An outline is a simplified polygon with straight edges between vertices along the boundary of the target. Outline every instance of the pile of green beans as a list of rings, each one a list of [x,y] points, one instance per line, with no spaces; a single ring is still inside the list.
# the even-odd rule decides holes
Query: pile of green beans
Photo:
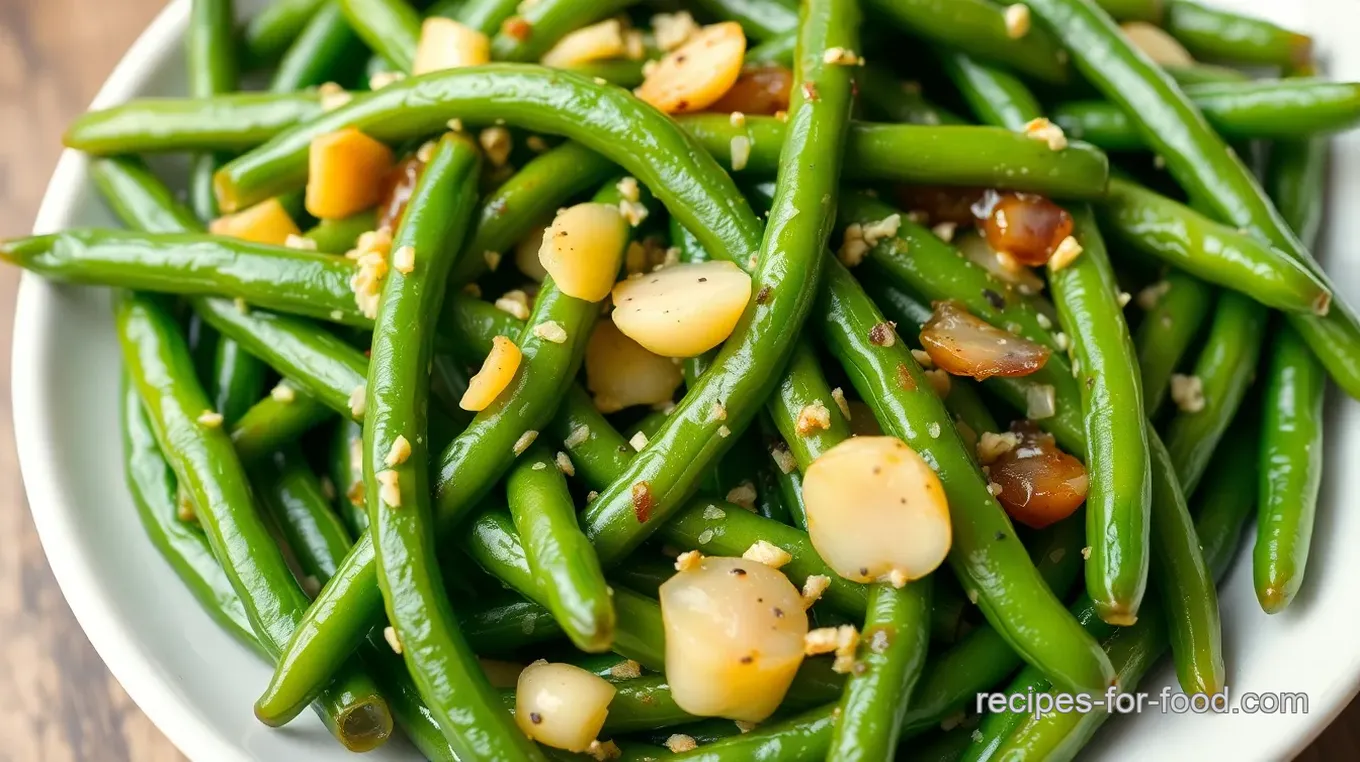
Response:
[[[1131,690],[1166,651],[1187,694],[1223,691],[1226,673],[1216,584],[1235,555],[1250,508],[1258,507],[1253,582],[1264,613],[1282,612],[1302,588],[1320,492],[1326,379],[1360,397],[1360,321],[1310,252],[1320,230],[1328,136],[1360,125],[1360,86],[1319,77],[1307,35],[1180,0],[699,0],[658,4],[564,0],[279,0],[238,28],[232,0],[193,0],[187,36],[188,97],[138,99],[78,117],[63,140],[89,156],[92,181],[126,230],[76,229],[0,241],[0,259],[62,283],[116,288],[115,324],[124,361],[120,402],[125,479],[150,543],[215,622],[275,668],[253,710],[265,725],[283,726],[310,705],[346,749],[367,751],[400,729],[429,760],[589,758],[531,740],[518,691],[494,684],[479,659],[572,663],[614,686],[594,758],[738,760],[1071,759],[1109,714],[973,715],[980,692]],[[778,567],[794,589],[826,580],[807,603],[810,626],[855,627],[848,657],[803,659],[773,716],[754,728],[697,715],[671,680],[662,589],[692,555],[739,557],[763,542],[788,556]],[[613,321],[608,305],[576,298],[573,281],[535,261],[541,228],[578,201],[617,208],[628,221],[615,281],[709,262],[750,276],[750,298],[718,346],[671,369],[680,391],[618,412],[601,403],[598,325]],[[825,455],[860,436],[893,437],[938,476],[951,534],[946,567],[911,581],[841,577],[823,557],[814,484]],[[347,217],[312,220],[299,192],[316,192],[314,140],[351,127],[392,149],[392,171],[361,178],[383,196]],[[677,66],[683,88],[709,84],[682,64],[716,54],[673,36],[739,29],[747,49],[726,54],[725,107],[658,109],[639,97]],[[1007,466],[1029,457],[1032,436],[1042,452],[1080,466],[1083,506],[1040,527],[1010,490],[1043,485]],[[1046,359],[1021,373],[960,370],[979,357],[967,334],[944,329],[958,356],[939,354],[945,301]],[[1022,268],[997,203],[1058,215],[1045,266]],[[263,242],[207,233],[217,220],[275,200],[293,226]],[[423,36],[453,28],[485,63],[413,75]],[[1202,64],[1162,67],[1135,49],[1119,22],[1158,24]],[[465,410],[492,355],[511,340],[519,362],[486,406]],[[187,204],[154,175],[142,154],[190,155]],[[777,111],[747,87],[775,67],[791,85]],[[1270,142],[1269,167],[1256,179],[1230,146]],[[538,63],[553,48],[578,56],[560,69]],[[1278,68],[1280,78],[1253,79],[1230,65]],[[906,70],[931,72],[925,87],[898,79]],[[631,366],[615,371],[630,384],[650,378]],[[1147,151],[1169,176],[1149,180]],[[376,311],[362,290],[376,277]]]

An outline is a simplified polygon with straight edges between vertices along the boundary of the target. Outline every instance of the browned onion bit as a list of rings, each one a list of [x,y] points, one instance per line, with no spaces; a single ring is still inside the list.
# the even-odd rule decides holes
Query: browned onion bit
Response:
[[[1020,263],[1031,266],[1044,266],[1064,239],[1073,233],[1073,220],[1068,212],[1045,197],[1032,194],[1010,192],[998,194],[990,190],[979,211],[990,211],[980,218],[979,223],[987,241],[995,251],[1007,253]]]
[[[378,227],[385,226],[394,231],[398,228],[408,203],[422,174],[425,164],[418,157],[413,156],[400,161],[388,176],[378,209],[379,210]]]
[[[1031,421],[1021,421],[1012,425],[1011,431],[1019,437],[1018,444],[996,458],[989,467],[989,480],[1000,487],[998,498],[1009,515],[1015,520],[1029,527],[1040,529],[1070,516],[1085,500],[1088,487],[1088,477],[1083,465],[1079,460],[1058,448],[1052,436],[1042,431]]]
[[[900,207],[911,213],[924,213],[928,219],[916,221],[921,223],[934,225],[944,222],[950,222],[960,225],[972,224],[976,221],[973,207],[981,201],[986,191],[981,189],[943,186],[899,186],[895,192]]]
[[[921,344],[937,367],[952,375],[972,377],[981,381],[995,376],[1016,377],[1029,375],[1043,368],[1051,353],[1048,348],[991,325],[969,312],[963,304],[954,300],[934,302],[934,312],[920,334]]]
[[[788,110],[793,79],[792,71],[782,66],[772,65],[746,66],[733,85],[709,110],[721,113],[739,112],[746,115],[757,115],[772,116],[779,112]]]

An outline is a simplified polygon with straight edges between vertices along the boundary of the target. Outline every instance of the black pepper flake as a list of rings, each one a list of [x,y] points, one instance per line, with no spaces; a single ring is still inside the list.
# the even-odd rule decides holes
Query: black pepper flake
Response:
[[[1005,301],[1003,296],[997,292],[991,289],[984,289],[982,293],[984,297],[995,309],[1000,310],[1005,308]]]
[[[752,664],[754,661],[754,657],[750,655],[746,655],[740,658],[740,662],[743,664]]]
[[[860,576],[868,576],[868,571],[867,567],[860,567],[859,572]]]
[[[782,609],[778,607],[773,607],[773,613],[776,618],[784,618],[784,613]]]
[[[529,715],[531,722],[536,725],[541,723],[543,718],[540,713],[535,712],[531,712]]]
[[[707,278],[705,277],[700,277],[698,280],[699,283],[703,283],[707,282]]]
[[[1006,534],[1002,531],[997,531],[995,534],[995,539],[998,541],[1004,541],[1006,538]]]
[[[734,568],[729,572],[735,576],[745,576],[747,573],[745,569],[741,568]]]
[[[764,285],[757,294],[756,299],[757,304],[765,304],[769,299],[772,293],[772,288],[768,285]]]

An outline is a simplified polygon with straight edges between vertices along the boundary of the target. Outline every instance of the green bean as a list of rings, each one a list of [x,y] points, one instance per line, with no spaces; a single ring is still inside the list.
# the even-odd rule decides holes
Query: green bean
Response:
[[[227,93],[237,89],[236,47],[234,36],[233,0],[194,0],[190,5],[190,16],[186,42],[186,59],[190,97],[205,98]],[[192,205],[201,219],[211,219],[218,216],[212,190],[212,176],[219,164],[218,157],[208,154],[193,157],[189,186]]]
[[[902,724],[901,702],[910,695],[921,673],[929,643],[932,579],[913,581],[900,590],[881,582],[870,587],[868,609],[853,668],[839,706],[840,714],[833,731],[828,756],[832,760],[869,760],[893,758]]]
[[[199,419],[208,408],[207,395],[195,381],[191,358],[171,314],[152,298],[123,293],[117,302],[116,317],[124,358],[163,453],[193,501],[201,524],[263,647],[275,658],[300,621],[308,602],[255,510],[247,480],[225,431]],[[384,742],[392,726],[385,703],[365,675],[346,672],[318,696],[318,708],[340,741],[353,750],[368,750]]]
[[[1157,24],[1161,22],[1164,14],[1165,0],[1095,0],[1097,5],[1119,21],[1140,21]]]
[[[269,93],[236,93],[200,99],[154,98],[136,99],[112,108],[88,112],[75,119],[62,140],[67,147],[98,155],[181,151],[186,150],[233,152],[246,151],[261,145],[282,131],[322,114],[320,98],[316,93],[281,94]]]
[[[339,0],[329,0],[310,20],[283,56],[270,81],[269,90],[276,93],[292,93],[331,82],[344,81],[355,68],[354,63],[360,55],[361,41],[346,19]]]
[[[292,383],[285,380],[279,385],[293,391],[293,399],[286,402],[271,395],[264,398],[243,415],[230,429],[229,433],[238,456],[243,463],[252,463],[284,445],[295,441],[304,433],[333,417],[334,412]]]
[[[566,296],[550,286],[540,291],[529,326],[523,328],[519,343],[524,359],[510,387],[440,454],[435,515],[437,534],[443,535],[464,516],[514,462],[516,442],[545,423],[575,377],[590,330],[599,313],[598,307]],[[317,598],[325,604],[313,607],[306,632],[292,642],[265,695],[257,703],[257,710],[273,715],[294,710],[336,666],[336,659],[351,650],[373,623],[380,610],[375,579],[376,572],[371,534],[360,538],[342,566],[341,574]],[[536,336],[531,327],[551,319],[562,325],[569,338],[559,345]]]
[[[572,445],[564,445],[564,449],[572,460],[578,476],[588,484],[605,486],[625,470],[632,451],[626,440],[610,427],[595,407],[588,394],[578,386],[574,386],[568,392],[557,414],[543,432],[555,442],[571,441]],[[573,432],[585,432],[580,441],[573,437]]]
[[[1272,346],[1263,395],[1263,432],[1259,460],[1260,484],[1256,539],[1253,555],[1253,581],[1259,603],[1267,613],[1275,614],[1289,605],[1302,583],[1310,546],[1323,460],[1323,410],[1325,380],[1315,359],[1303,347],[1299,336],[1287,325],[1278,327]],[[1328,144],[1322,139],[1304,142],[1276,144],[1267,181],[1282,214],[1304,241],[1315,241],[1320,226]]]
[[[592,547],[578,526],[574,504],[565,479],[549,450],[537,444],[521,457],[507,478],[508,505],[516,528],[524,544],[526,559],[556,619],[578,647],[587,652],[604,652],[612,645],[615,616],[605,578]]]
[[[568,33],[619,12],[634,4],[638,0],[594,0],[588,4],[576,0],[539,0],[532,4],[519,6],[523,9],[518,18],[527,26],[527,33],[512,33],[502,28],[492,41],[492,59],[499,61],[526,62],[537,61]]]
[[[469,0],[458,12],[455,18],[461,23],[488,36],[493,36],[501,27],[504,21],[513,16],[521,0]]]
[[[535,224],[549,218],[569,200],[601,184],[618,171],[610,161],[578,144],[568,142],[537,156],[488,196],[479,209],[477,227],[470,241],[466,243],[450,277],[450,285],[458,288],[477,279],[488,269],[488,253],[499,255],[511,247]]]
[[[778,0],[697,0],[696,5],[706,13],[719,19],[739,23],[748,39],[758,43],[785,36],[796,36],[798,21],[797,10]]]
[[[1317,79],[1286,79],[1187,85],[1184,92],[1202,112],[1207,121],[1225,140],[1236,141],[1255,139],[1287,139],[1351,129],[1360,119],[1360,84],[1335,82]],[[1081,101],[1059,104],[1052,110],[1052,118],[1072,138],[1084,140],[1106,150],[1119,151],[1137,150],[1145,146],[1134,121],[1114,104],[1102,101]]]
[[[964,727],[956,727],[948,731],[939,731],[913,743],[909,749],[900,750],[897,758],[906,762],[957,762],[962,758],[965,751],[972,742],[972,731]]]
[[[107,230],[71,230],[66,232],[0,242],[0,258],[57,280],[189,295],[216,295],[239,298],[261,307],[326,319],[351,325],[364,325],[369,322],[357,307],[348,281],[354,272],[354,262],[330,255],[198,234],[149,234]]]
[[[819,456],[850,435],[848,422],[833,400],[832,391],[820,369],[820,361],[809,341],[798,341],[788,364],[788,370],[766,404],[766,408],[780,433],[784,438],[800,470],[804,470]],[[807,406],[819,402],[828,409],[830,423],[825,429],[809,429],[798,424],[800,412]]]
[[[336,491],[335,508],[353,537],[364,535],[369,525],[363,491],[362,460],[361,454],[362,424],[343,416],[338,422],[330,438],[327,460],[329,476]]]
[[[842,297],[834,286],[823,293],[818,325],[833,354],[840,358],[861,397],[869,403],[885,432],[898,437],[926,457],[941,475],[949,505],[954,536],[949,562],[971,596],[976,596],[988,619],[1026,659],[1074,690],[1095,690],[1108,683],[1110,669],[1095,643],[1074,622],[1045,584],[1026,554],[1002,508],[989,492],[969,449],[961,441],[942,404],[908,350],[899,343],[878,347],[871,353],[855,351],[855,337],[866,336],[885,320],[871,302],[858,303]],[[837,262],[827,263],[830,283],[853,277]]]
[[[1132,341],[1116,296],[1119,288],[1089,207],[1072,208],[1076,237],[1084,251],[1064,268],[1050,262],[1050,285],[1062,324],[1072,341],[1084,412],[1087,444],[1084,458],[1090,483],[1086,504],[1088,542],[1091,550],[1086,567],[1086,587],[1105,621],[1125,625],[1135,621],[1145,588],[1148,570],[1150,476],[1141,382]]]
[[[1180,687],[1188,694],[1218,694],[1224,686],[1221,622],[1213,577],[1206,565],[1184,495],[1176,477],[1175,462],[1155,431],[1150,429],[1148,436],[1152,461],[1153,514],[1152,529],[1155,565],[1153,580],[1158,589],[1160,608],[1169,626],[1170,640]]]
[[[755,482],[757,491],[756,514],[785,525],[792,526],[793,520],[791,512],[784,500],[784,491],[781,482],[782,473],[778,467],[766,461],[758,461],[756,465]],[[759,454],[761,449],[758,437],[754,443]]]
[[[1074,143],[1062,151],[1052,151],[1043,143],[1008,130],[971,126],[930,126],[854,122],[849,128],[845,156],[845,175],[856,181],[889,181],[923,185],[936,184],[983,187],[1039,193],[1062,198],[1089,198],[1103,196],[1108,170],[1106,156],[1084,144]],[[730,168],[732,138],[746,137],[750,144],[749,158],[740,173],[770,177],[776,171],[787,125],[774,117],[747,117],[743,127],[734,126],[726,115],[707,114],[681,117],[680,122],[718,162]]]
[[[340,7],[348,24],[370,49],[390,62],[399,71],[407,74],[411,72],[416,50],[421,34],[421,15],[405,0],[336,0]]]
[[[1252,77],[1245,72],[1230,67],[1198,63],[1179,65],[1166,65],[1162,67],[1171,78],[1182,86],[1230,83],[1243,83],[1252,81]]]
[[[139,395],[123,373],[121,415],[125,477],[140,519],[149,539],[211,618],[230,635],[263,656],[268,656],[254,633],[244,608],[229,579],[216,559],[205,535],[179,518],[178,480],[159,447]]]
[[[1025,84],[1010,72],[957,50],[941,49],[937,56],[945,72],[981,123],[1020,132],[1027,123],[1043,114],[1043,109]]]
[[[1110,180],[1107,197],[1095,206],[1102,229],[1128,246],[1207,281],[1242,293],[1263,304],[1283,310],[1326,315],[1332,300],[1331,293],[1308,269],[1286,254],[1253,236],[1212,220],[1177,202],[1122,178],[1115,177]]]
[[[526,646],[562,638],[564,633],[544,606],[508,592],[490,601],[467,605],[458,612],[460,627],[474,651],[480,654],[512,654]]]
[[[1239,547],[1244,527],[1256,504],[1258,483],[1241,477],[1256,465],[1259,457],[1261,434],[1257,416],[1248,414],[1239,417],[1207,469],[1203,485],[1196,493],[1196,530],[1205,562],[1215,580],[1222,580]]]
[[[480,154],[471,142],[451,132],[440,141],[412,196],[404,221],[393,243],[394,251],[410,245],[416,253],[415,269],[407,273],[395,268],[384,281],[382,307],[375,328],[368,378],[364,438],[364,477],[373,555],[383,599],[408,668],[450,744],[459,756],[541,759],[541,755],[496,705],[495,695],[455,621],[435,562],[429,496],[428,443],[423,423],[428,397],[428,368],[433,354],[434,334],[422,317],[439,313],[446,277],[474,209]]]
[[[265,65],[277,59],[295,39],[307,23],[327,0],[278,0],[264,7],[262,11],[251,18],[244,31],[243,51],[244,60],[252,66]]]
[[[1248,388],[1255,376],[1260,355],[1261,339],[1268,327],[1268,313],[1262,306],[1236,293],[1224,292],[1219,297],[1207,338],[1191,378],[1197,380],[1203,394],[1194,395],[1167,425],[1165,441],[1176,469],[1176,475],[1186,494],[1193,495],[1208,462],[1232,419],[1236,415]],[[1193,398],[1202,396],[1203,405]]]
[[[564,67],[583,76],[603,79],[610,83],[623,88],[636,88],[645,80],[644,69],[647,61],[626,59],[611,60],[576,63]]]
[[[209,379],[210,395],[214,409],[222,414],[227,425],[232,425],[242,417],[259,398],[264,388],[267,369],[255,356],[247,352],[235,341],[219,337],[215,345],[212,372]]]
[[[1146,57],[1134,50],[1107,16],[1079,0],[1025,0],[1028,5],[1058,34],[1085,76],[1110,100],[1135,117],[1144,140],[1166,161],[1167,168],[1187,192],[1194,207],[1213,211],[1213,216],[1227,225],[1246,228],[1307,266],[1331,290],[1330,282],[1304,245],[1296,238],[1237,155],[1216,135],[1186,97]],[[1289,319],[1340,386],[1353,396],[1360,396],[1360,324],[1350,306],[1337,297],[1326,317],[1291,313]]]
[[[159,181],[141,160],[133,157],[98,158],[90,162],[89,172],[104,201],[124,224],[135,229],[150,232],[179,232],[199,228],[200,224],[193,212],[179,202],[165,185]]]
[[[920,83],[902,81],[891,71],[871,65],[862,69],[857,80],[861,98],[868,110],[875,118],[891,123],[929,126],[967,124],[966,120],[930,102],[922,95]]]
[[[263,311],[242,312],[229,300],[196,297],[191,302],[194,309],[207,323],[257,356],[332,410],[344,416],[360,418],[352,401],[355,391],[364,385],[370,363],[362,353],[338,337],[305,320]]]
[[[376,212],[362,212],[346,218],[334,220],[323,220],[305,233],[304,237],[316,242],[318,251],[334,254],[343,254],[356,247],[357,239],[365,232],[374,230],[378,227]]]
[[[737,735],[702,746],[695,750],[675,755],[672,760],[710,762],[738,762],[757,759],[775,762],[821,759],[825,757],[831,746],[832,736],[838,721],[834,712],[835,706],[818,708],[784,721],[761,726],[751,732]]]
[[[458,762],[458,758],[445,738],[441,728],[405,669],[401,659],[389,651],[384,653],[385,644],[366,649],[361,654],[364,662],[375,675],[392,711],[397,724],[411,743],[424,758],[433,762]]]
[[[319,483],[299,449],[289,446],[256,468],[256,484],[263,503],[292,550],[304,577],[304,584],[323,584],[333,574],[352,542],[350,534],[330,510]],[[437,725],[401,661],[377,633],[370,633],[368,645],[361,650],[361,661],[379,682],[396,721],[413,743],[432,759],[452,759],[452,754]],[[488,613],[495,615],[500,612],[492,608]]]
[[[1328,143],[1324,137],[1310,140],[1277,142],[1272,148],[1269,167],[1266,176],[1270,194],[1282,216],[1303,242],[1311,245],[1317,241],[1326,207],[1321,196],[1326,187],[1328,164]]]
[[[612,682],[617,692],[610,704],[604,730],[609,733],[627,733],[673,726],[700,719],[687,713],[675,703],[664,676],[650,676]]]
[[[720,430],[744,431],[779,378],[776,372],[796,353],[796,333],[811,309],[822,261],[822,250],[831,232],[841,156],[852,97],[851,70],[813,55],[801,57],[798,78],[805,84],[793,93],[780,177],[752,285],[755,297],[710,369],[688,392],[660,433],[630,462],[627,471],[587,507],[583,523],[605,565],[618,562],[675,512],[713,461],[728,449]],[[857,48],[857,9],[825,0],[803,7],[799,49]],[[667,205],[711,255],[743,262],[755,246],[755,230],[744,231],[742,253],[733,257],[735,248],[706,241],[702,228]],[[817,214],[798,215],[802,208],[824,210]],[[737,215],[740,222],[754,221],[754,216]],[[726,414],[714,416],[715,405]],[[650,185],[660,198],[663,189]]]
[[[1037,27],[1018,37],[1010,34],[1002,9],[993,3],[979,0],[865,0],[866,9],[881,15],[907,32],[951,46],[977,56],[1006,66],[1028,76],[1047,82],[1060,83],[1066,81],[1068,74],[1065,57],[1055,39],[1047,30]]]
[[[1170,0],[1162,25],[1173,36],[1197,59],[1216,60],[1252,65],[1271,65],[1287,67],[1306,63],[1312,59],[1313,42],[1308,36],[1285,29],[1267,21],[1205,6],[1185,0]]]
[[[1144,411],[1150,418],[1159,410],[1169,389],[1172,376],[1180,366],[1191,345],[1198,337],[1216,297],[1215,292],[1199,279],[1172,269],[1161,282],[1148,287],[1158,294],[1155,306],[1145,314],[1135,336],[1144,395]]]
[[[320,485],[302,451],[295,445],[290,445],[254,464],[252,483],[261,502],[272,517],[305,574],[310,575],[318,589],[327,582],[352,544],[350,533],[331,510]]]

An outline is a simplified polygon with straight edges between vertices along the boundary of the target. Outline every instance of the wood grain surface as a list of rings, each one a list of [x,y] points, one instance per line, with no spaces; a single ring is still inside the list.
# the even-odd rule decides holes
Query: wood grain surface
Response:
[[[34,530],[18,472],[10,397],[10,351],[17,272],[3,267],[0,276],[0,759],[27,762],[166,762],[184,759],[132,702],[104,666],[72,616],[51,573]],[[0,237],[27,233],[60,150],[59,135],[68,121],[83,110],[117,60],[163,4],[162,0],[0,0]],[[1360,704],[1353,704],[1299,760],[1360,759]]]

